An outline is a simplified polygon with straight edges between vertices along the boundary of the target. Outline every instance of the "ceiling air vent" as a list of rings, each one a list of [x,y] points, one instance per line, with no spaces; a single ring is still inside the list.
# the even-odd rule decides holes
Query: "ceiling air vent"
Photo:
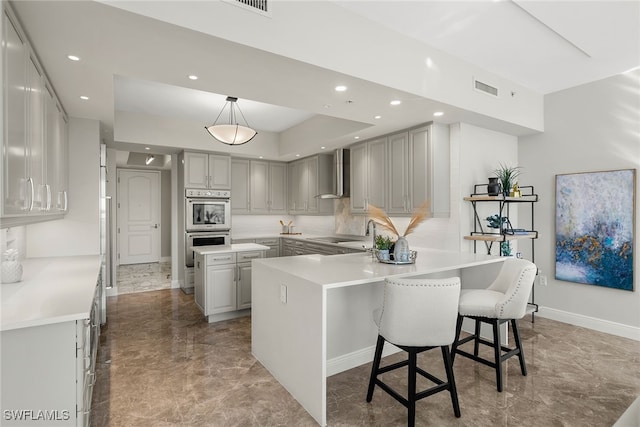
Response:
[[[498,88],[492,86],[488,84],[482,82],[478,80],[474,79],[474,86],[475,90],[491,95],[495,97],[498,97]]]
[[[235,0],[235,4],[236,3],[252,10],[267,14],[269,13],[268,6],[268,0]]]

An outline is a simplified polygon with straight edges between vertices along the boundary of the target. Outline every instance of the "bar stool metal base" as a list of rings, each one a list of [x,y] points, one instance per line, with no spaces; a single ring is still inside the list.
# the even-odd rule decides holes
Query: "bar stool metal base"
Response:
[[[517,355],[519,359],[522,375],[526,377],[527,371],[519,331],[516,319],[502,319],[488,318],[476,316],[465,316],[459,315],[457,320],[456,329],[456,338],[453,344],[451,352],[452,364],[455,359],[455,355],[458,354],[495,369],[496,373],[497,390],[502,393],[503,387],[502,362],[513,356]],[[515,348],[511,348],[501,345],[500,332],[500,325],[510,321],[512,326],[515,344]],[[475,330],[473,334],[461,340],[460,335],[464,317],[475,320]],[[480,336],[480,322],[492,325],[494,340],[493,342],[486,340]],[[494,352],[494,359],[493,361],[482,358],[478,355],[479,349],[479,344],[487,345],[493,348]],[[474,341],[474,353],[472,354],[460,349],[459,346],[470,341]]]
[[[379,334],[377,342],[366,401],[371,403],[375,386],[377,385],[408,409],[408,427],[415,427],[415,411],[416,401],[447,389],[450,393],[455,416],[461,417],[452,365],[452,359],[448,346],[440,346],[445,367],[447,378],[446,382],[436,377],[417,366],[417,354],[438,347],[419,347],[397,346],[408,353],[408,359],[388,366],[380,367],[381,358],[385,339]],[[378,375],[400,368],[408,365],[408,392],[406,399],[378,378]],[[416,383],[417,373],[437,385],[416,393]]]

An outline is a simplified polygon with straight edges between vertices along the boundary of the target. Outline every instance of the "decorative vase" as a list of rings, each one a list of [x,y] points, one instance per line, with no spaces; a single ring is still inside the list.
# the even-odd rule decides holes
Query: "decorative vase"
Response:
[[[408,242],[405,237],[399,237],[395,244],[394,253],[394,260],[398,262],[408,262],[410,257],[410,253],[409,246]]]
[[[487,179],[489,180],[488,188],[488,192],[489,196],[496,196],[500,194],[500,187],[499,178],[497,177],[491,177]]]
[[[1,266],[0,267],[0,276],[2,283],[14,283],[20,281],[22,277],[23,268],[18,258],[18,253],[17,249],[8,249],[3,253]]]

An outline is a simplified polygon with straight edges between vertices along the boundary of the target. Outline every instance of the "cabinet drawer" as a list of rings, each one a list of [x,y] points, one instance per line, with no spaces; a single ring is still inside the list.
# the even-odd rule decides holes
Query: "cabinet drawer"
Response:
[[[232,264],[236,262],[236,253],[220,253],[218,254],[210,254],[206,256],[206,265],[215,265]]]
[[[250,261],[254,259],[262,258],[262,254],[263,255],[261,251],[250,251],[246,252],[241,252],[237,253],[237,263]]]

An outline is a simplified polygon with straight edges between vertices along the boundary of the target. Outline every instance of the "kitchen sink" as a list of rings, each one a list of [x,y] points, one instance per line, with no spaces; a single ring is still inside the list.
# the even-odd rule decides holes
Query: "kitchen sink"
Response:
[[[356,242],[360,240],[352,238],[333,237],[330,236],[326,237],[321,237],[309,238],[306,240],[323,242],[330,243],[337,243],[352,242]]]

